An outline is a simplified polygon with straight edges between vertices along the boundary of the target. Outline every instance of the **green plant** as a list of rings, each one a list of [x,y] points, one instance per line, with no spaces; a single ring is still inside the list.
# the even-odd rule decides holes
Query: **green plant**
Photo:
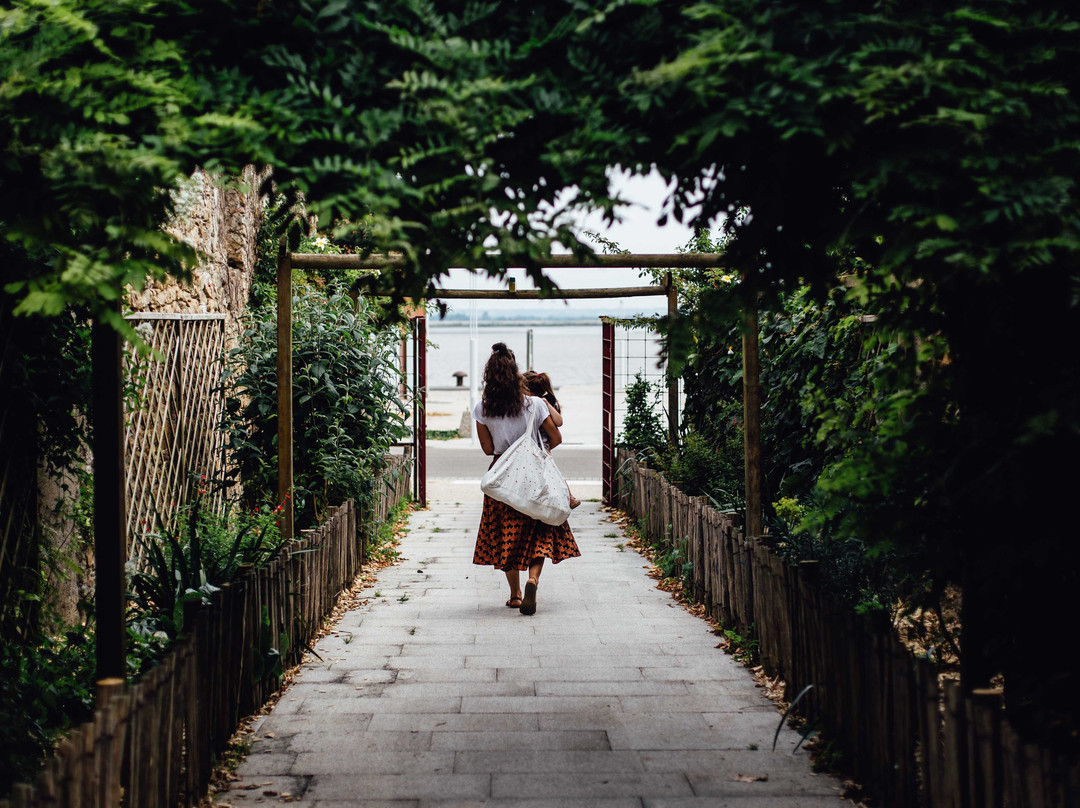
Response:
[[[268,608],[264,606],[261,617],[258,643],[253,649],[253,674],[256,680],[261,680],[269,678],[279,679],[284,675],[283,663],[284,657],[288,652],[290,645],[288,634],[284,631],[280,632],[277,638],[273,636]]]
[[[399,502],[390,512],[386,520],[375,526],[374,530],[368,538],[367,554],[370,559],[378,563],[386,563],[396,560],[400,554],[395,548],[399,535],[409,532],[408,528],[403,525],[403,517],[413,508],[413,500],[406,498]],[[381,593],[376,592],[374,597],[381,597]]]
[[[363,299],[356,302],[335,291],[328,295],[310,288],[298,290],[294,298],[293,360],[294,364],[294,498],[298,528],[316,524],[329,506],[351,498],[364,503],[373,496],[372,478],[389,446],[405,433],[404,408],[397,394],[402,376],[397,364],[397,331],[376,327],[373,308]],[[276,337],[274,312],[264,307],[250,314],[240,344],[229,356],[225,378],[227,389],[225,426],[237,472],[243,481],[248,508],[276,489]]]
[[[307,232],[312,223],[304,214],[304,204],[291,204],[284,194],[277,193],[265,204],[256,241],[256,263],[249,296],[249,306],[256,307],[272,304],[276,299],[277,256],[280,240],[293,230],[295,243],[294,252],[313,254],[340,254],[366,251],[375,247],[367,216],[361,217],[358,223],[339,221],[334,229],[349,230],[338,236]],[[322,270],[318,269],[299,270],[293,269],[293,287],[311,285],[319,288],[336,284],[350,290],[362,278],[372,275],[371,270],[349,269]]]
[[[757,660],[759,641],[753,637],[754,625],[750,624],[749,636],[744,636],[733,629],[720,629],[720,633],[727,640],[725,650],[746,666],[753,666]]]
[[[738,416],[726,412],[722,417],[722,426],[711,425],[703,432],[692,429],[685,435],[679,447],[667,447],[658,462],[666,477],[690,496],[707,496],[718,510],[730,510],[742,507],[744,499],[743,442],[740,404]]]
[[[639,372],[635,377],[635,381],[625,388],[626,411],[623,423],[623,430],[619,437],[618,445],[625,447],[646,462],[655,458],[666,444],[666,435],[661,417],[657,412],[660,386],[644,379]]]
[[[219,588],[208,581],[202,562],[202,537],[197,528],[197,520],[191,519],[185,527],[185,535],[174,531],[163,530],[161,534],[145,534],[137,539],[143,555],[142,565],[134,560],[128,561],[128,581],[129,626],[142,637],[152,637],[162,632],[172,641],[181,634],[184,624],[184,605],[191,600],[209,604],[211,597]]]
[[[202,500],[198,498],[191,505],[181,510],[180,519],[181,530],[185,524],[200,536],[200,560],[208,582],[217,586],[234,580],[243,565],[262,566],[278,554],[284,543],[280,530],[280,521],[283,505],[272,506],[265,503],[251,511],[244,510],[235,500],[228,499],[219,513],[201,506]]]
[[[0,643],[0,784],[0,797],[4,796],[10,783],[32,781],[45,758],[52,753],[54,742],[68,729],[89,720],[93,713],[95,698],[94,676],[95,638],[92,625],[71,627],[55,635],[42,634],[19,643]]]
[[[819,742],[814,746],[811,767],[814,772],[841,773],[849,770],[848,766],[845,761],[844,751],[838,743],[832,740],[821,741],[821,735],[817,736]]]

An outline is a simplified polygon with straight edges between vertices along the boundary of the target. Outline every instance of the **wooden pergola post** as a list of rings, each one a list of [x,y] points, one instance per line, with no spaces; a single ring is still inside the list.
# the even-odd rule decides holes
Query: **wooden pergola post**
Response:
[[[414,342],[415,362],[414,395],[417,403],[414,409],[414,427],[416,431],[415,451],[416,497],[421,507],[427,507],[426,465],[427,383],[426,354],[427,334],[426,313],[414,317]]]
[[[756,308],[747,307],[744,312],[743,349],[744,438],[744,461],[746,522],[744,528],[744,538],[749,539],[762,535],[762,506],[760,424],[760,376],[758,316]]]
[[[125,566],[127,552],[122,379],[123,353],[123,337],[113,326],[98,317],[93,323],[91,340],[93,432],[95,570],[96,650],[97,682],[113,683],[126,677],[125,639],[126,635]],[[104,699],[108,687],[99,688],[99,698]],[[121,316],[119,299],[114,308],[116,316]]]
[[[283,508],[280,528],[283,539],[290,539],[294,537],[293,483],[293,427],[292,418],[293,408],[292,375],[292,273],[291,256],[284,236],[279,243],[277,270],[277,370],[278,494],[278,502]]]
[[[668,436],[669,444],[673,447],[678,447],[679,417],[679,380],[673,369],[670,357],[667,363],[668,421]],[[668,272],[665,277],[665,285],[667,289],[667,313],[672,326],[678,313],[678,295],[673,282],[672,273]]]

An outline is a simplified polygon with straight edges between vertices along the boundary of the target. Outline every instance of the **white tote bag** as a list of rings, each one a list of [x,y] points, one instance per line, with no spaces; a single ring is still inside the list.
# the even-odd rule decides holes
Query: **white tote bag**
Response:
[[[512,444],[483,476],[480,486],[484,493],[526,515],[550,525],[562,525],[571,513],[568,488],[565,479],[552,458],[534,439],[534,425],[537,407],[533,403],[526,432]]]

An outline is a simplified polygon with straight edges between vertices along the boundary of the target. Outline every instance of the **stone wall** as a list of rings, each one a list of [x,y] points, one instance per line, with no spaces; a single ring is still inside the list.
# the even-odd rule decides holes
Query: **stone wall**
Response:
[[[236,320],[244,311],[255,268],[257,236],[262,207],[257,191],[260,178],[253,167],[248,167],[239,179],[225,184],[201,171],[196,172],[180,193],[177,218],[168,230],[203,254],[204,259],[194,271],[191,284],[182,284],[173,279],[149,281],[143,291],[132,291],[128,296],[128,305],[137,312],[224,313],[228,315],[227,333],[235,333]]]
[[[257,236],[263,206],[257,192],[259,178],[250,166],[239,179],[226,185],[199,171],[185,184],[178,201],[178,217],[167,230],[198,250],[204,257],[189,283],[181,284],[175,280],[149,281],[142,291],[129,291],[126,304],[136,312],[201,313],[226,313],[226,335],[236,337],[238,318],[244,313],[255,269]],[[38,522],[47,559],[46,570],[50,605],[65,624],[76,624],[80,619],[79,604],[93,599],[94,572],[92,548],[84,546],[72,515],[79,481],[70,474],[58,480],[43,468],[38,473]]]

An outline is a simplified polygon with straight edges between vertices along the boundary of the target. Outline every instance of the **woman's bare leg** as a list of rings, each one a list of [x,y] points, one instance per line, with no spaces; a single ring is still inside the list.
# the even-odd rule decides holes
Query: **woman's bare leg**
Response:
[[[538,557],[531,562],[528,571],[529,575],[528,580],[533,583],[537,583],[543,568],[545,560],[545,557]]]
[[[510,590],[510,597],[506,605],[515,608],[520,605],[522,594],[519,570],[514,569],[510,570],[504,570]],[[512,604],[515,600],[518,602],[516,606]]]

